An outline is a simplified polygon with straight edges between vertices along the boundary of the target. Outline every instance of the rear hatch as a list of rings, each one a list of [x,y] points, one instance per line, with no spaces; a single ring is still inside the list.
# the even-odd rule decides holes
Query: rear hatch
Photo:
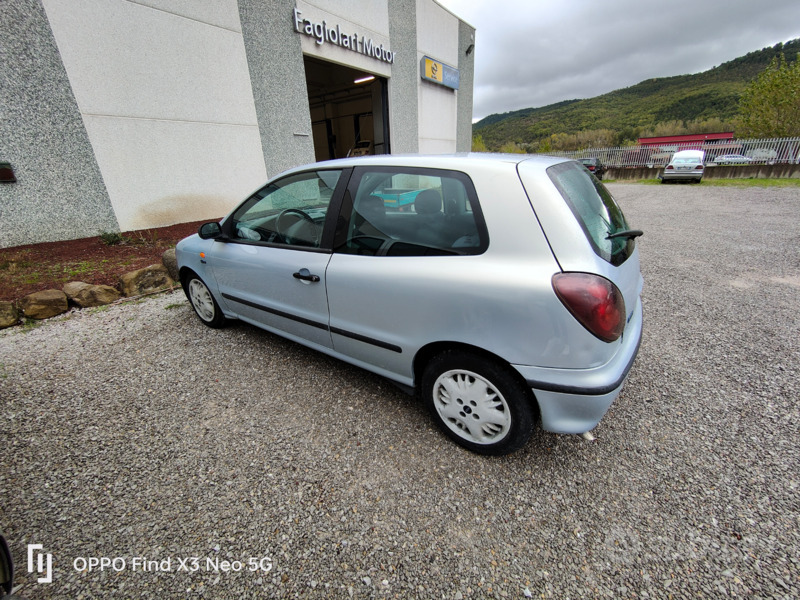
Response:
[[[630,226],[618,204],[603,184],[590,176],[576,161],[565,161],[546,167],[546,179],[542,177],[542,166],[532,161],[522,161],[518,167],[519,175],[562,272],[584,272],[600,275],[612,281],[621,291],[625,301],[626,321],[630,321],[639,304],[643,284],[636,241],[637,232]]]

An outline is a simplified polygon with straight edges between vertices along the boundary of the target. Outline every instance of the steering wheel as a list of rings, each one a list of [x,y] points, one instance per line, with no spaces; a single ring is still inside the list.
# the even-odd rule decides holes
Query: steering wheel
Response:
[[[287,243],[291,244],[296,241],[293,237],[288,234],[288,230],[292,225],[296,225],[300,221],[307,221],[311,227],[311,242],[315,245],[319,245],[319,229],[316,223],[310,215],[299,209],[293,208],[286,208],[278,216],[275,222],[275,227],[277,232]],[[287,215],[296,215],[300,219],[295,219],[292,223],[287,222]],[[300,239],[303,241],[309,241]]]

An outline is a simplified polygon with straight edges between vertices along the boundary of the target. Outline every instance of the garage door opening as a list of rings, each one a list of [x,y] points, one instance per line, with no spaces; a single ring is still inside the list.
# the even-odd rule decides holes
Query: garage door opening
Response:
[[[304,62],[311,117],[315,156],[318,161],[364,154],[390,154],[388,128],[387,80],[358,70],[306,56]]]

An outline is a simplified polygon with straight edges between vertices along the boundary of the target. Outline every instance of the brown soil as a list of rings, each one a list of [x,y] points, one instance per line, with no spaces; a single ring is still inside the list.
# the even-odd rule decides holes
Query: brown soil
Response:
[[[121,274],[160,262],[165,250],[174,246],[181,239],[196,232],[201,222],[192,222],[161,228],[113,234],[81,239],[4,248],[0,248],[0,301],[16,301],[30,293],[47,289],[61,289],[68,281],[82,281],[87,283],[117,286]]]

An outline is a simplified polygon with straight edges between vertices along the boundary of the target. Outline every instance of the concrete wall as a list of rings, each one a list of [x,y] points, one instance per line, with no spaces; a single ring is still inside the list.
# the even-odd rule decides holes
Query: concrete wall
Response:
[[[451,153],[456,151],[457,121],[457,91],[426,81],[420,81],[418,88],[419,126],[418,132],[419,142],[419,152],[424,153]],[[446,9],[429,0],[417,0],[416,13],[417,45],[417,70],[423,55],[457,68],[459,56],[459,22]]]
[[[778,164],[774,165],[721,165],[706,167],[706,172],[703,176],[709,179],[734,178],[800,178],[800,165],[794,164]]]
[[[201,0],[194,2],[175,2],[168,0],[113,1],[103,0],[42,0],[120,227],[125,230],[167,225],[182,221],[219,217],[266,176],[260,137],[236,0]]]

